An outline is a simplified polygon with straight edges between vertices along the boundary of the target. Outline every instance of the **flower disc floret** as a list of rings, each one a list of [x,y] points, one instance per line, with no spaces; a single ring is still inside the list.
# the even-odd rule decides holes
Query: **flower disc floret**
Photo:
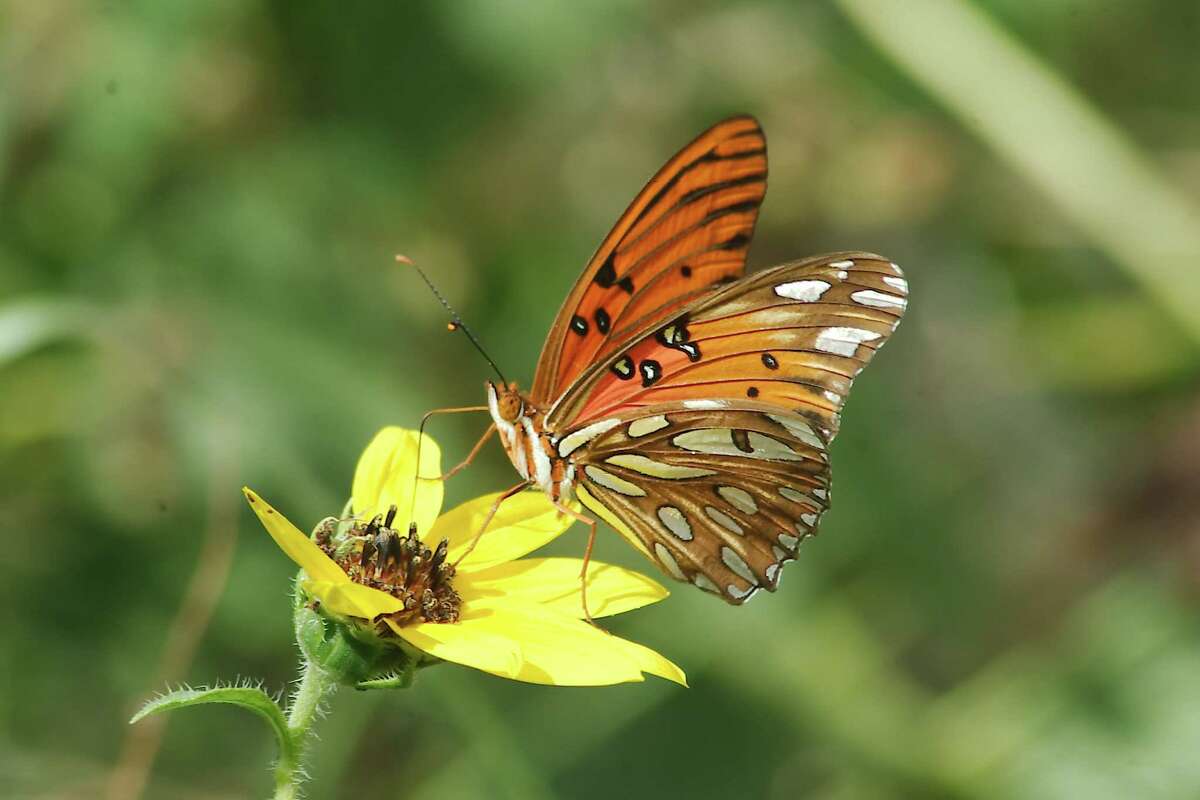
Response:
[[[462,599],[452,586],[456,568],[447,560],[449,541],[443,538],[433,550],[420,541],[415,523],[410,523],[406,536],[392,527],[398,509],[393,505],[384,517],[377,515],[364,525],[355,520],[349,529],[339,535],[339,521],[333,518],[327,519],[317,528],[314,538],[321,550],[341,567],[351,581],[391,595],[403,603],[402,610],[380,616],[376,630],[383,636],[393,635],[394,629],[414,622],[451,623],[459,621]]]

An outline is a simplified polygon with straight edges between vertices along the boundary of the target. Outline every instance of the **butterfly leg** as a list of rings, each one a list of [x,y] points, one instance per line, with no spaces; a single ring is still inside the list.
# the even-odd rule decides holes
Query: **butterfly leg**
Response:
[[[444,482],[470,465],[486,443],[496,431],[496,424],[492,423],[473,447],[465,459],[461,462],[442,475],[440,479]]]
[[[492,505],[479,530],[473,538],[470,544],[454,563],[455,568],[471,553],[494,518],[500,506],[504,501],[532,485],[530,481],[526,480],[515,485],[501,494]]]
[[[589,533],[580,574],[581,586],[581,600],[584,617],[587,622],[598,628],[600,628],[590,614],[586,596],[587,588],[587,578],[590,561],[596,536],[597,526],[596,520],[573,510],[561,504],[555,503],[560,514],[564,513],[589,526]]]
[[[427,412],[422,417],[418,430],[418,442],[423,442],[423,434],[427,424],[434,415],[476,412],[485,412],[489,410],[487,405],[479,406],[461,407],[434,409]],[[444,480],[467,466],[472,460],[490,435],[494,427],[494,424],[476,445],[463,463],[456,466],[450,472],[436,478],[427,478],[421,475],[421,479],[429,479]],[[418,444],[418,460],[420,454],[419,450],[420,444]]]

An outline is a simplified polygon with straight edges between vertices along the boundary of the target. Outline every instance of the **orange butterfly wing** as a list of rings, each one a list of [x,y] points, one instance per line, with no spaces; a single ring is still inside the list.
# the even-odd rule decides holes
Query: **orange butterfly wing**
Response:
[[[558,397],[592,364],[652,317],[659,317],[703,294],[716,282],[742,277],[749,244],[766,188],[766,142],[760,127],[752,117],[738,116],[718,123],[677,153],[641,191],[600,246],[560,310],[540,358],[530,396],[535,403],[546,404]]]
[[[548,413],[547,426],[564,433],[556,439],[560,455],[571,455],[576,468],[577,496],[589,510],[606,520],[668,574],[740,605],[761,588],[775,590],[783,564],[795,558],[799,542],[813,534],[829,502],[829,464],[826,449],[838,431],[842,406],[853,381],[896,328],[907,305],[907,283],[898,266],[868,253],[838,253],[774,267],[707,295],[657,321],[589,368]]]
[[[653,325],[592,366],[548,412],[548,423],[553,429],[568,430],[639,407],[674,402],[682,408],[712,407],[712,402],[753,401],[807,417],[828,442],[837,432],[841,408],[852,382],[896,328],[907,304],[907,284],[898,267],[881,257],[865,253],[841,253],[808,259],[765,270],[706,296]]]

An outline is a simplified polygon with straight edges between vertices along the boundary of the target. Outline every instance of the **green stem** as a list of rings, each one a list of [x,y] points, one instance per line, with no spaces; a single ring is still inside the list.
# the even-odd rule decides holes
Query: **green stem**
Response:
[[[287,713],[287,732],[290,747],[281,747],[280,757],[275,768],[275,789],[274,800],[296,800],[299,796],[299,787],[304,777],[302,760],[305,753],[305,746],[311,726],[325,696],[335,690],[336,686],[319,667],[307,662],[303,667],[299,686],[290,703]]]

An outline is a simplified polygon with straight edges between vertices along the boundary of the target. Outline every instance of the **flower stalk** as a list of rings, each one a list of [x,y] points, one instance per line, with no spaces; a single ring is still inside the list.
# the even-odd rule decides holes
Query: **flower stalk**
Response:
[[[275,784],[274,800],[295,800],[299,795],[299,788],[304,777],[303,759],[313,723],[321,709],[322,702],[336,691],[337,686],[321,669],[306,660],[302,666],[299,684],[290,702],[287,713],[287,732],[291,747],[282,748],[274,770]]]

